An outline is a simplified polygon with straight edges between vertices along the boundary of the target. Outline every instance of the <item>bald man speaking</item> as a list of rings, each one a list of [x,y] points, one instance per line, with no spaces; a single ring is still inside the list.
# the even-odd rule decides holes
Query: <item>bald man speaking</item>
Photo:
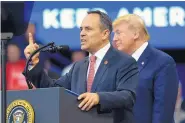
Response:
[[[135,123],[174,123],[173,115],[176,101],[178,86],[178,78],[176,69],[176,65],[172,57],[163,52],[156,49],[151,46],[149,42],[150,37],[143,20],[137,15],[133,14],[129,14],[118,18],[118,19],[113,22],[114,38],[114,46],[119,50],[127,53],[133,57],[137,61],[139,69],[139,81],[137,90],[136,95],[136,103],[134,107],[134,111]],[[158,36],[163,36],[162,34]]]

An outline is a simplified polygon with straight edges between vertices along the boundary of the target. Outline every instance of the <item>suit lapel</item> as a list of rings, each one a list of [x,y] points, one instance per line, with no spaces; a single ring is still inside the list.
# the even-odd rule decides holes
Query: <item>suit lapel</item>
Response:
[[[101,78],[103,78],[103,76],[106,71],[110,65],[110,60],[113,56],[114,55],[113,48],[112,46],[111,46],[108,51],[105,55],[101,62],[99,67],[96,73],[93,83],[92,87],[91,92],[95,92],[98,85],[101,81]]]
[[[151,53],[152,49],[150,45],[148,43],[148,45],[138,60],[137,64],[138,64],[139,71],[141,72],[144,67],[145,67],[148,62],[149,58],[151,55]]]
[[[79,73],[80,77],[79,80],[80,84],[79,89],[79,93],[83,93],[87,91],[87,73],[89,61],[88,60],[88,56],[84,61],[83,65],[80,67]]]

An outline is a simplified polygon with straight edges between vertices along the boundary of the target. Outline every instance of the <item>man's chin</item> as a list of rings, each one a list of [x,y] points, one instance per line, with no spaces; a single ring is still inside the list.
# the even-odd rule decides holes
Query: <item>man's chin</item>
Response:
[[[129,54],[129,53],[128,49],[122,48],[118,48],[119,51]]]
[[[81,50],[87,51],[86,50],[88,49],[84,46],[81,46]]]
[[[117,46],[117,48],[116,46],[117,50],[122,51],[123,49],[122,48]]]
[[[116,48],[120,51],[124,52],[126,51],[122,48],[120,47]]]

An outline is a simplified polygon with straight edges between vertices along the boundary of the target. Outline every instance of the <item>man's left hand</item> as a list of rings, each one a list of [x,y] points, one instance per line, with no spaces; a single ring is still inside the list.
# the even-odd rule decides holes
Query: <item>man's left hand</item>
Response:
[[[89,111],[91,108],[99,103],[99,95],[96,93],[90,93],[89,92],[81,94],[78,98],[78,100],[82,100],[82,101],[79,105],[78,107],[82,110],[84,110]]]

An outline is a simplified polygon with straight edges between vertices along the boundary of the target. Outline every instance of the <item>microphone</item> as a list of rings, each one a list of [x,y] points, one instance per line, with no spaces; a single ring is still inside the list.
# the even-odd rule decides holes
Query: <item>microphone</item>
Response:
[[[58,46],[54,46],[41,50],[43,52],[49,52],[53,53],[65,51],[69,51],[69,46],[65,45],[62,45]]]

